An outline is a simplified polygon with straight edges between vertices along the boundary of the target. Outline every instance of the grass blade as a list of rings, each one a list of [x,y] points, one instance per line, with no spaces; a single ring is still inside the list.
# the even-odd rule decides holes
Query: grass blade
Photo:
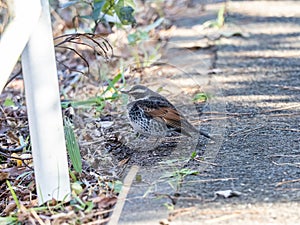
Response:
[[[69,119],[65,119],[65,129],[66,145],[71,162],[76,172],[82,173],[82,164],[79,146],[74,133],[72,124]]]

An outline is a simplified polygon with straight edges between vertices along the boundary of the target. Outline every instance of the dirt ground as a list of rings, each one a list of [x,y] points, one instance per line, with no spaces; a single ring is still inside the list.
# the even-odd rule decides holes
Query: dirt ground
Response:
[[[137,19],[140,25],[132,34],[138,35],[140,29],[147,28],[151,31],[146,32],[154,40],[127,45],[127,32],[119,28],[108,37],[113,46],[114,57],[110,60],[99,61],[87,51],[87,55],[91,57],[89,69],[93,75],[82,79],[80,74],[68,76],[65,66],[59,64],[61,88],[72,99],[87,103],[92,96],[106,96],[103,88],[108,86],[110,76],[123,76],[115,84],[116,101],[103,102],[103,109],[98,104],[75,108],[75,113],[72,117],[83,160],[84,183],[96,185],[86,185],[92,189],[85,189],[85,195],[90,195],[90,191],[96,191],[105,196],[107,208],[98,205],[91,214],[105,209],[105,222],[110,218],[109,224],[135,225],[229,224],[300,224],[300,66],[299,62],[300,38],[300,1],[278,1],[171,0],[159,1],[140,1]],[[173,134],[159,139],[137,135],[130,126],[126,113],[127,98],[119,93],[123,87],[128,88],[135,84],[143,84],[167,97],[193,125],[212,136],[214,141],[197,134],[190,137]],[[8,146],[29,135],[24,96],[24,84],[19,79],[2,94],[2,100],[12,98],[20,110],[16,113],[14,107],[8,107],[1,113],[8,115],[1,123],[5,125],[0,136],[1,141]],[[58,52],[58,59],[68,58],[72,69],[84,69],[75,59]],[[1,211],[7,206],[4,196],[9,200],[9,190],[2,193]],[[159,26],[149,29],[149,25],[155,21],[163,21]],[[119,179],[124,183],[117,199],[117,191],[120,187]],[[29,184],[33,179],[33,173],[26,179]],[[78,210],[82,218],[89,218]],[[2,181],[2,190],[8,189]],[[26,197],[28,193],[23,194],[20,188],[21,196]],[[194,98],[199,94],[203,98]],[[117,202],[112,212],[111,208]],[[21,187],[28,190],[26,185]]]
[[[120,200],[112,217],[119,220],[120,224],[299,224],[300,176],[299,164],[300,160],[299,140],[300,124],[300,76],[299,55],[300,41],[299,37],[300,25],[299,1],[226,1],[226,15],[225,26],[216,30],[205,30],[201,25],[208,20],[215,19],[218,11],[225,2],[219,1],[195,1],[175,13],[171,18],[176,26],[168,36],[168,44],[164,53],[164,60],[174,69],[166,81],[160,81],[153,71],[151,75],[153,87],[160,82],[166,82],[166,96],[179,105],[188,101],[182,96],[191,97],[195,86],[213,95],[210,101],[200,107],[200,113],[195,106],[187,104],[180,109],[185,112],[191,121],[196,113],[201,121],[201,129],[207,131],[217,139],[214,143],[202,137],[195,139],[181,138],[178,142],[164,143],[149,151],[135,151],[130,153],[131,158],[126,173],[133,175],[133,184],[129,180],[125,189],[128,193]],[[218,195],[219,191],[232,190],[236,196],[226,198]],[[200,160],[189,160],[192,151],[196,151]],[[196,175],[186,174],[182,168],[201,172]],[[131,165],[139,165],[135,172],[130,171]],[[143,146],[151,144],[142,141]],[[142,82],[148,82],[146,77]]]

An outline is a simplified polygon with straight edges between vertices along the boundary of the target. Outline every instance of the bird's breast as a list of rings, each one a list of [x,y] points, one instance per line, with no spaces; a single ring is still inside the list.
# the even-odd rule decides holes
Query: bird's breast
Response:
[[[137,104],[133,104],[129,106],[128,115],[131,124],[134,129],[135,130],[140,133],[153,136],[159,136],[164,135],[167,131],[167,125],[156,120],[150,115],[146,112]]]

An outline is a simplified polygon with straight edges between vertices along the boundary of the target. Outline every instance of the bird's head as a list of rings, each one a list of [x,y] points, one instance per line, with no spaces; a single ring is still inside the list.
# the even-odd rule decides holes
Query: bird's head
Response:
[[[121,93],[126,94],[133,97],[136,101],[138,99],[142,99],[146,98],[150,96],[156,95],[157,94],[148,88],[144,86],[140,85],[136,85],[134,86],[129,90],[127,91],[121,91]]]

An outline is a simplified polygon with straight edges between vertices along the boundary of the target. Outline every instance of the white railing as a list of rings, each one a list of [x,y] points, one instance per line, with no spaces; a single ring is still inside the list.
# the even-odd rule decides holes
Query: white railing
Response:
[[[22,55],[22,65],[25,88],[25,92],[28,115],[31,142],[37,192],[38,196],[39,204],[41,204],[52,199],[60,201],[69,199],[70,195],[70,185],[62,116],[56,67],[54,49],[48,0],[14,0],[15,11],[15,17],[4,32],[0,41],[0,88],[2,90],[10,74],[20,55]]]

